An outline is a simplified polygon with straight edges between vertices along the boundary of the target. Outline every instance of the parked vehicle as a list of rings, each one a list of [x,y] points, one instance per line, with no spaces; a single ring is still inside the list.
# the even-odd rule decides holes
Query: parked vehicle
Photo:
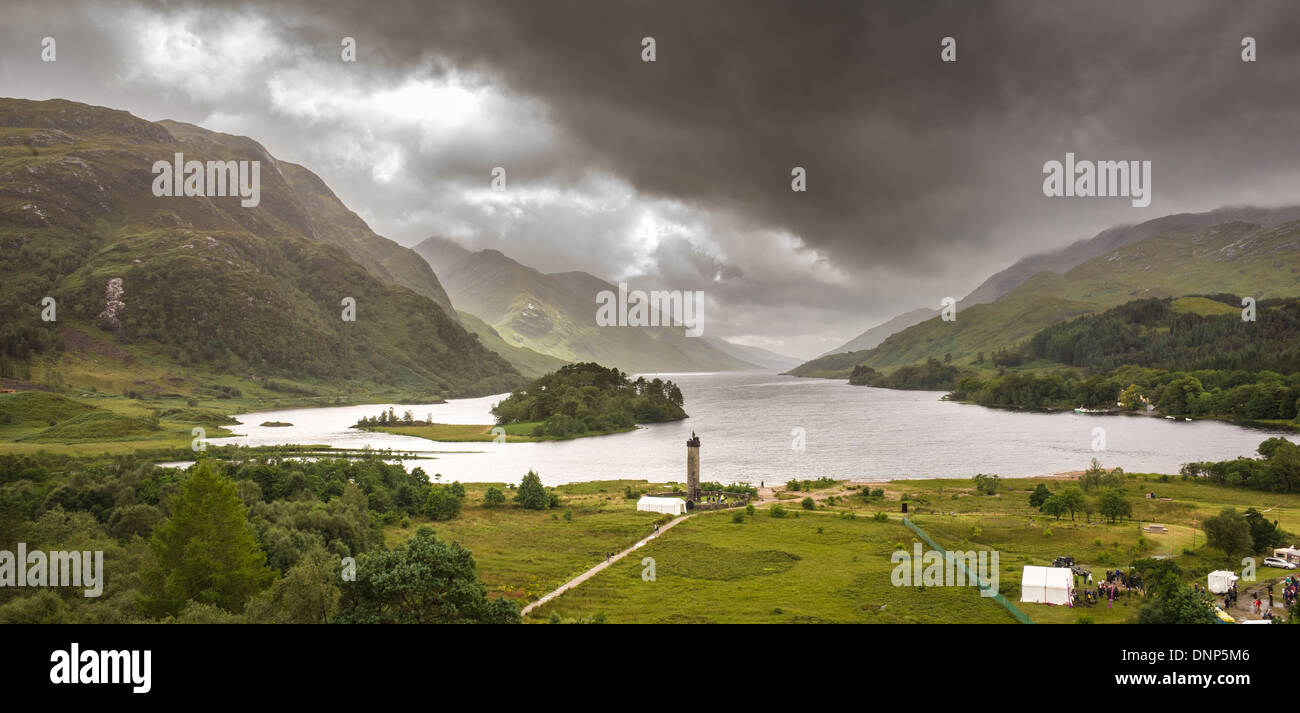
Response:
[[[1296,564],[1289,562],[1284,559],[1276,557],[1266,557],[1263,562],[1265,566],[1291,570],[1297,568]]]

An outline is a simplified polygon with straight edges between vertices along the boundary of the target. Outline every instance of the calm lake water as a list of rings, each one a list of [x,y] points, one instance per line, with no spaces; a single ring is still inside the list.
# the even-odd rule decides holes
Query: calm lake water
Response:
[[[648,425],[627,433],[565,441],[533,443],[443,443],[349,428],[361,417],[379,414],[389,404],[271,411],[236,416],[242,425],[229,427],[241,436],[211,439],[211,444],[319,444],[351,448],[387,448],[430,455],[437,459],[406,461],[446,480],[516,482],[531,468],[549,485],[620,478],[684,482],[685,442],[693,430],[701,439],[701,478],[723,482],[780,483],[792,477],[872,480],[939,477],[967,477],[981,472],[1012,476],[1047,475],[1086,468],[1091,458],[1127,471],[1176,473],[1184,462],[1253,455],[1259,443],[1272,435],[1295,435],[1206,421],[1186,422],[1139,416],[1092,416],[1069,413],[1025,413],[941,401],[942,392],[903,391],[852,386],[843,381],[788,377],[769,372],[662,374],[681,386],[690,418],[680,422]],[[409,408],[419,420],[431,414],[435,423],[491,424],[490,407],[505,395],[427,405],[392,405],[399,415]],[[1105,428],[1105,451],[1093,451],[1095,427]],[[263,421],[290,422],[293,427],[260,427]],[[803,429],[803,449],[797,449],[795,429]]]

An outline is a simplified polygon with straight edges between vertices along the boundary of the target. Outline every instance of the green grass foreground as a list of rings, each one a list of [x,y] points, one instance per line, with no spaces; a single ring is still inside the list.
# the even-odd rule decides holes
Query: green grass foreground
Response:
[[[841,482],[812,491],[775,492],[787,516],[772,517],[770,500],[736,523],[736,510],[698,514],[526,617],[532,623],[604,616],[610,623],[784,623],[807,622],[882,623],[1015,623],[1007,610],[972,587],[894,587],[892,553],[900,547],[910,552],[917,539],[901,522],[901,503],[906,499],[912,519],[949,551],[998,550],[1000,591],[1015,604],[1020,600],[1020,575],[1024,565],[1050,565],[1055,556],[1070,555],[1098,576],[1147,556],[1170,556],[1187,572],[1187,581],[1204,583],[1204,573],[1222,566],[1196,525],[1225,507],[1258,508],[1291,532],[1300,532],[1300,494],[1268,493],[1151,474],[1127,474],[1123,488],[1134,517],[1114,524],[1085,516],[1051,518],[1028,504],[1028,495],[1041,482],[1056,491],[1076,481],[1064,478],[1003,479],[995,495],[981,495],[969,479],[908,480],[864,485]],[[481,577],[490,589],[525,605],[648,535],[658,515],[635,512],[635,500],[623,497],[664,488],[661,484],[621,480],[560,486],[561,508],[530,512],[510,503],[490,508],[481,503],[488,484],[468,484],[466,505],[457,519],[430,523],[440,535],[472,549]],[[1133,619],[1141,602],[1133,595],[1113,604],[1074,608],[1018,604],[1036,623],[1124,623]],[[413,517],[406,527],[390,526],[385,532],[388,546],[407,539],[424,520]],[[1256,582],[1243,582],[1245,592],[1287,572],[1260,566]],[[655,581],[644,581],[643,557],[655,558]],[[1145,533],[1142,527],[1153,522],[1167,526],[1166,534]],[[883,495],[863,498],[862,489],[883,491]],[[805,497],[813,499],[811,510],[801,505]],[[887,513],[886,521],[873,520],[875,513]]]

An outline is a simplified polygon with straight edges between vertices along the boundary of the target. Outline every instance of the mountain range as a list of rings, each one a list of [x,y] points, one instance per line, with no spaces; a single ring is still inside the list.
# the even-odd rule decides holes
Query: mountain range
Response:
[[[1046,326],[1140,298],[1227,293],[1263,298],[1300,295],[1300,207],[1278,209],[1233,208],[1208,213],[1171,216],[1137,226],[1103,232],[1087,245],[1075,245],[1063,252],[1035,258],[994,276],[959,305],[954,322],[932,317],[888,336],[873,348],[823,356],[797,367],[789,373],[806,376],[846,376],[857,363],[877,368],[915,363],[931,357],[976,362],[981,354],[1013,347]],[[1046,268],[1101,251],[1059,273]],[[1026,270],[1045,268],[1025,276]]]
[[[1028,256],[990,277],[958,302],[958,310],[994,301],[1011,292],[1039,272],[1063,273],[1086,261],[1125,246],[1168,232],[1187,232],[1231,222],[1244,222],[1269,227],[1300,219],[1300,206],[1277,208],[1244,207],[1224,207],[1207,212],[1174,214],[1132,225],[1119,226],[1102,231],[1092,238],[1083,239],[1062,248]],[[937,307],[925,307],[906,312],[870,329],[839,347],[827,352],[821,356],[872,349],[893,334],[937,316],[939,312]]]
[[[798,364],[798,360],[758,348],[732,343],[712,336],[687,337],[682,327],[601,327],[596,325],[597,294],[605,290],[617,291],[617,286],[584,271],[546,273],[522,264],[496,249],[472,251],[452,240],[432,236],[414,248],[442,278],[453,305],[487,324],[506,344],[569,362],[593,361],[630,372],[712,371],[763,368],[785,369]]]
[[[307,168],[275,158],[255,141],[171,121],[151,122],[120,111],[62,100],[36,101],[1,99],[0,108],[0,304],[0,377],[62,382],[82,388],[199,394],[215,388],[302,393],[395,390],[414,395],[445,396],[497,393],[526,383],[523,375],[461,324],[432,268],[414,252],[374,233]],[[238,196],[204,195],[173,197],[154,195],[152,166],[179,154],[192,161],[257,161],[260,167],[260,203],[244,208]]]

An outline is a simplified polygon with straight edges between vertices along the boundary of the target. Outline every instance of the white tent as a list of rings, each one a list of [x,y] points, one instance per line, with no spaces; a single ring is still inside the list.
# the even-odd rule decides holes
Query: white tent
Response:
[[[1021,602],[1040,603],[1060,605],[1068,604],[1071,600],[1073,585],[1073,571],[1069,568],[1025,566],[1023,572]]]
[[[637,507],[637,511],[645,511],[669,514],[683,514],[687,511],[684,499],[673,497],[663,497],[643,496],[638,500]]]
[[[1229,591],[1239,578],[1232,571],[1221,570],[1211,572],[1207,577],[1207,585],[1210,592],[1214,594],[1223,594]]]

